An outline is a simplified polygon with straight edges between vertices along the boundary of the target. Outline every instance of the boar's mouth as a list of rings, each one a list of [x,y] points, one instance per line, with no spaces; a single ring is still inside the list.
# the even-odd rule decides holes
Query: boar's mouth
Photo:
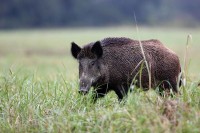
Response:
[[[98,78],[94,79],[89,80],[91,81],[85,81],[85,83],[83,79],[81,83],[80,81],[80,85],[79,92],[80,94],[84,94],[84,95],[88,93],[91,87],[97,82]]]
[[[79,92],[80,94],[84,94],[84,95],[88,93],[90,89],[95,83],[98,79],[98,78],[94,79],[93,79],[87,82],[86,81],[84,82],[80,82],[80,87]]]
[[[91,84],[87,84],[86,86],[80,86],[79,92],[80,94],[84,94],[84,95],[88,93],[91,87]]]

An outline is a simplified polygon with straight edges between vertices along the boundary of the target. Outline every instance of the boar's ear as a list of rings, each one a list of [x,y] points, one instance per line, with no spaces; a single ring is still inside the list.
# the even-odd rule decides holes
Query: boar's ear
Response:
[[[91,52],[97,55],[98,59],[99,58],[102,56],[103,52],[103,51],[100,41],[97,41],[97,43],[96,41],[92,47]]]
[[[73,56],[73,57],[77,59],[77,55],[80,53],[81,49],[76,43],[72,42],[71,45],[71,52]]]

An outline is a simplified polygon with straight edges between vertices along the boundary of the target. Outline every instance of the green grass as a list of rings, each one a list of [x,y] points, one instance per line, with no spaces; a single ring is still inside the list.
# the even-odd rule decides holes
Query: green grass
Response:
[[[183,60],[187,36],[189,33],[194,37],[189,54],[190,61],[189,70],[189,75],[190,79],[185,91],[180,87],[181,94],[174,97],[160,97],[155,90],[144,92],[138,89],[130,93],[126,103],[124,104],[119,104],[116,96],[113,92],[109,93],[105,98],[98,100],[96,104],[92,104],[91,99],[92,92],[86,96],[82,96],[78,94],[78,63],[70,56],[70,42],[74,41],[79,44],[83,45],[89,42],[112,36],[119,37],[123,36],[137,39],[137,33],[134,27],[107,27],[103,28],[62,29],[25,30],[0,31],[0,132],[79,132],[83,131],[88,132],[195,132],[199,133],[200,129],[200,87],[196,87],[200,80],[200,61],[199,63],[200,55],[200,29],[186,29],[154,28],[143,27],[139,29],[139,34],[141,39],[148,39],[155,38],[160,40],[168,47],[175,51],[179,56],[182,63]]]

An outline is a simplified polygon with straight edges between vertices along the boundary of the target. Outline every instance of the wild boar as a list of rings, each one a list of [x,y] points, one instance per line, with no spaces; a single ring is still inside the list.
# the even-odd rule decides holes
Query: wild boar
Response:
[[[165,89],[172,89],[175,93],[178,92],[177,87],[178,78],[180,71],[180,64],[178,56],[171,50],[165,47],[160,41],[156,40],[151,40],[139,41],[121,37],[123,38],[106,38],[100,41],[93,42],[86,45],[82,48],[77,45],[76,43],[72,42],[71,51],[74,58],[78,60],[79,64],[79,78],[80,92],[85,94],[89,91],[92,86],[95,90],[94,100],[96,101],[98,97],[99,98],[105,96],[109,91],[113,90],[117,95],[120,102],[127,94],[130,88],[130,85],[134,84],[139,87],[148,88],[150,78],[151,82],[152,87],[156,87],[159,85]],[[144,57],[141,51],[140,42],[141,42],[149,69],[149,73],[148,73],[146,65],[144,63]],[[136,82],[132,82],[134,78]],[[149,78],[149,74],[150,72],[151,77]]]

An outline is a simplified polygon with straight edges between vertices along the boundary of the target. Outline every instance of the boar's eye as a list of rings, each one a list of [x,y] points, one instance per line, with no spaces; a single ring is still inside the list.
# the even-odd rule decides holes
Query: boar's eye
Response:
[[[94,66],[95,62],[96,61],[91,61],[90,64],[90,66]]]
[[[90,68],[94,66],[95,65],[95,61],[91,61],[89,64],[89,66]]]
[[[91,63],[92,67],[95,63],[95,61],[92,61]]]

